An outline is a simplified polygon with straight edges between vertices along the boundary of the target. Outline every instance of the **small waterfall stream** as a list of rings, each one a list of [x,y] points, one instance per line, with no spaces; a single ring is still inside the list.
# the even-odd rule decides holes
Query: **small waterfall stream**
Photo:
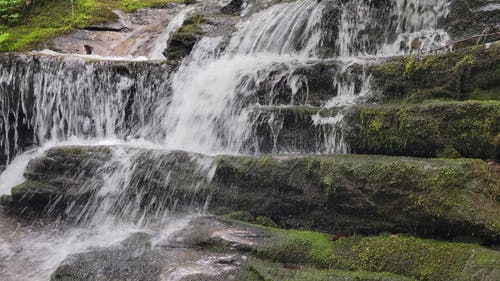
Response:
[[[447,33],[439,28],[439,22],[447,13],[447,1],[390,0],[391,7],[378,7],[375,1],[352,0],[341,6],[341,14],[335,46],[338,53],[334,57],[324,58],[322,51],[325,47],[323,19],[325,2],[313,0],[299,0],[274,5],[241,20],[228,43],[220,37],[204,37],[195,46],[192,52],[176,67],[164,61],[99,60],[63,55],[9,55],[0,57],[0,148],[10,164],[0,178],[0,194],[8,194],[13,186],[22,182],[22,174],[29,160],[39,156],[51,146],[115,144],[111,158],[98,174],[104,185],[84,206],[69,205],[65,213],[73,225],[70,231],[60,235],[47,232],[35,238],[30,234],[13,245],[1,246],[26,248],[22,254],[9,253],[8,265],[15,274],[11,276],[0,274],[1,280],[47,280],[54,269],[67,255],[85,251],[91,247],[112,245],[138,230],[153,233],[158,237],[168,236],[168,232],[186,225],[190,217],[178,219],[170,212],[180,210],[190,214],[202,212],[209,198],[186,198],[182,203],[174,197],[176,188],[196,189],[210,181],[213,163],[203,155],[258,153],[261,149],[255,141],[255,126],[263,116],[273,135],[273,152],[301,152],[292,150],[278,150],[277,139],[284,122],[273,113],[266,117],[267,108],[285,108],[297,105],[294,97],[302,91],[308,96],[308,78],[296,73],[300,68],[327,61],[334,61],[340,65],[332,86],[338,92],[326,101],[322,108],[337,108],[337,116],[325,118],[319,114],[311,115],[314,124],[331,126],[321,137],[325,143],[317,149],[316,153],[347,153],[349,149],[343,140],[342,130],[343,108],[361,103],[372,93],[369,74],[350,72],[353,64],[368,65],[373,59],[431,49],[448,41]],[[169,37],[195,9],[186,7],[173,19],[153,47],[150,58],[158,60]],[[191,181],[180,180],[174,165],[181,162],[190,163]],[[147,180],[155,173],[166,180],[161,187]],[[278,97],[283,82],[288,90],[286,103],[281,102]],[[166,189],[161,197],[148,197],[150,189]],[[36,267],[29,275],[21,268],[15,268],[15,263]],[[50,262],[41,262],[41,252],[54,256]],[[191,152],[190,158],[176,154],[175,149]],[[268,89],[263,100],[256,97],[261,89]],[[29,148],[38,146],[38,150],[20,153]],[[140,150],[145,147],[151,149],[150,154]],[[356,86],[355,81],[361,81],[361,87]]]
[[[166,47],[171,34],[179,29],[182,25],[187,17],[191,15],[196,9],[192,7],[187,7],[176,15],[168,24],[163,33],[157,39],[154,43],[153,47],[149,55],[149,58],[155,60],[160,60],[164,58],[163,51]]]

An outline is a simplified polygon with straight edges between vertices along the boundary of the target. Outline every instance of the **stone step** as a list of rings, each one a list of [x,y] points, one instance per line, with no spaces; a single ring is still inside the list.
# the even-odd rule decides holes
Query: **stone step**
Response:
[[[248,213],[252,217],[264,216],[270,218],[283,227],[316,229],[333,233],[361,233],[402,232],[435,237],[471,236],[494,242],[500,240],[500,208],[498,198],[499,175],[497,171],[481,160],[465,159],[431,159],[362,155],[278,155],[257,157],[243,156],[207,156],[177,151],[140,150],[121,147],[75,147],[50,149],[44,157],[31,161],[25,174],[26,182],[12,189],[12,195],[3,198],[3,204],[13,212],[23,211],[25,215],[39,216],[45,213],[54,216],[80,217],[82,210],[87,211],[94,200],[98,208],[104,198],[98,196],[104,180],[130,177],[133,181],[125,181],[119,192],[108,205],[115,206],[110,212],[111,216],[130,219],[131,214],[142,213],[157,215],[166,210],[178,211],[208,207],[208,211],[217,214],[240,212]],[[124,170],[118,159],[124,155],[131,161],[129,170]],[[69,206],[76,213],[62,212]],[[114,194],[108,185],[106,191]],[[87,207],[79,210],[78,205]]]
[[[265,107],[254,110],[258,116],[254,129],[256,138],[251,141],[261,153],[292,151],[305,153],[349,151],[351,153],[427,157],[466,157],[488,159],[499,159],[500,155],[499,137],[500,127],[500,101],[429,101],[421,104],[399,103],[359,106],[343,109],[333,108],[329,109],[306,107]]]
[[[375,64],[368,67],[368,72],[373,76],[372,87],[379,90],[379,101],[399,100],[404,99],[415,102],[435,98],[462,100],[500,100],[500,63],[500,42],[495,42],[488,45],[481,45],[438,54],[415,55],[404,57],[397,57],[380,64]]]
[[[301,105],[318,107],[331,104],[343,104],[347,98],[350,104],[357,95],[358,103],[387,102],[397,100],[419,101],[434,98],[492,100],[500,99],[499,69],[500,44],[493,44],[488,48],[476,47],[438,55],[428,55],[422,58],[410,57],[394,58],[384,63],[373,61],[344,62],[337,60],[311,61],[307,63],[277,64],[267,74],[267,79],[245,83],[252,86],[256,94],[244,97],[243,105]],[[78,112],[78,119],[88,120],[90,124],[103,123],[92,109],[97,106],[91,102],[109,95],[115,102],[106,106],[111,113],[123,118],[109,121],[116,124],[116,135],[132,135],[138,131],[141,125],[152,119],[153,105],[161,98],[168,97],[171,93],[168,79],[176,66],[168,63],[132,61],[99,61],[68,56],[24,54],[7,54],[0,56],[0,63],[8,75],[0,86],[0,165],[4,164],[7,152],[11,158],[21,151],[39,143],[40,134],[44,137],[50,132],[35,133],[36,117],[34,84],[44,85],[39,78],[44,77],[62,85],[61,91],[82,104],[93,104],[83,108],[71,109]],[[285,146],[283,150],[316,151],[316,139],[303,139],[303,144],[296,144],[297,148]],[[73,115],[66,113],[63,118],[66,123],[75,121]],[[96,134],[97,128],[89,128],[88,135]],[[479,153],[470,155],[466,153],[462,156],[485,157]],[[72,124],[74,130],[82,131],[79,124]],[[408,155],[426,156],[433,153],[418,153]],[[269,147],[262,147],[263,152],[269,151]],[[106,80],[105,84],[91,82]],[[376,149],[369,153],[379,153]]]

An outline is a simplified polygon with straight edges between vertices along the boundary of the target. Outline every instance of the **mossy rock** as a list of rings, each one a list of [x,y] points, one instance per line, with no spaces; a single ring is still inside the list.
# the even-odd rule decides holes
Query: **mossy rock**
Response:
[[[469,99],[492,100],[500,100],[500,83],[498,78],[500,74],[500,43],[493,43],[489,48],[481,45],[440,54],[429,54],[422,56],[410,56],[392,59],[387,62],[368,67],[368,71],[374,76],[373,85],[382,91],[380,99],[385,101],[405,99],[411,101],[421,101],[427,99],[441,98],[463,100]]]
[[[214,186],[214,192],[209,210],[221,214],[241,210],[249,212],[254,216],[266,216],[283,227],[300,227],[323,230],[333,233],[378,233],[386,231],[412,233],[426,236],[451,237],[462,235],[476,236],[489,241],[498,241],[500,237],[500,209],[498,203],[494,198],[498,198],[498,176],[484,161],[461,159],[423,159],[375,156],[349,155],[331,155],[325,156],[241,157],[219,157]]]
[[[205,206],[209,194],[208,211],[221,215],[233,213],[232,217],[266,225],[278,225],[285,227],[316,229],[338,234],[350,234],[355,233],[374,234],[387,231],[412,233],[418,235],[453,239],[458,236],[470,236],[483,242],[494,242],[500,239],[500,210],[497,200],[500,191],[498,187],[498,174],[486,163],[480,160],[464,159],[427,159],[357,155],[298,155],[251,157],[243,156],[227,156],[211,157],[183,152],[164,152],[153,150],[131,151],[134,168],[131,172],[131,183],[119,195],[117,202],[127,202],[137,199],[144,212],[154,213],[157,208],[179,211],[198,206]],[[81,205],[102,186],[103,166],[108,171],[115,170],[120,163],[106,162],[112,147],[73,147],[50,149],[45,156],[30,162],[26,174],[27,182],[13,189],[12,203],[22,208],[43,211],[54,202],[59,202],[61,211],[66,204]],[[213,160],[214,177],[211,182],[206,181],[206,175],[196,163],[196,159]],[[162,204],[151,204],[151,199]],[[58,216],[62,213],[56,212],[50,215]]]
[[[271,229],[267,232],[272,233],[270,238],[262,245],[257,246],[255,254],[257,257],[276,262],[307,265],[312,265],[318,268],[325,268],[358,272],[368,272],[391,273],[386,276],[380,276],[367,274],[362,277],[383,278],[396,278],[393,280],[435,280],[498,280],[500,276],[500,253],[474,244],[456,243],[422,239],[404,235],[355,236],[337,239],[333,241],[332,237],[326,234],[304,231]],[[394,279],[379,279],[383,280],[392,280]]]
[[[339,136],[343,137],[344,142],[350,153],[421,157],[436,157],[445,149],[454,149],[461,157],[488,159],[499,159],[500,152],[496,136],[500,130],[500,101],[458,101],[428,100],[420,104],[399,102],[373,105],[354,106],[342,111],[344,117],[342,121],[335,125],[328,123],[315,123],[314,119],[319,117],[327,120],[332,117],[336,117],[339,112],[339,108],[321,109],[306,106],[266,108],[258,112],[259,116],[255,126],[256,137],[247,142],[250,147],[257,147],[259,152],[266,153],[286,151],[309,153],[327,152],[332,150],[332,142],[339,142]]]
[[[194,13],[192,16],[185,20],[183,24],[176,32],[172,33],[169,39],[168,46],[163,52],[165,57],[170,60],[180,60],[190,54],[195,44],[202,38],[203,32],[201,25],[205,23],[206,21],[205,17],[199,13]]]
[[[497,280],[500,275],[500,252],[470,243],[459,243],[418,238],[403,234],[383,234],[375,236],[356,235],[352,236],[339,235],[299,230],[289,230],[259,226],[231,220],[230,221],[210,218],[199,218],[190,226],[173,237],[189,237],[184,242],[187,247],[194,247],[198,249],[228,253],[238,252],[249,256],[242,273],[237,280],[388,280]],[[235,243],[244,243],[246,247],[234,247]]]
[[[345,139],[353,153],[397,155],[407,155],[425,157],[441,156],[444,149],[457,152],[452,156],[457,156],[487,159],[499,159],[500,153],[494,139],[500,130],[500,101],[474,102],[458,102],[430,101],[425,103],[416,105],[412,104],[397,104],[379,105],[353,108],[346,116],[345,122],[349,127],[345,135]]]
[[[254,281],[260,280],[279,281],[412,281],[414,279],[389,273],[378,273],[363,271],[354,271],[332,270],[319,269],[311,267],[289,266],[287,267],[280,264],[262,260],[252,257],[250,257],[245,264],[243,272],[237,277],[237,280]]]
[[[418,280],[498,280],[500,276],[500,253],[473,244],[453,243],[419,239],[409,236],[388,235],[386,236],[339,239],[333,243],[333,263],[339,268],[353,270],[361,270],[389,272],[414,278]]]

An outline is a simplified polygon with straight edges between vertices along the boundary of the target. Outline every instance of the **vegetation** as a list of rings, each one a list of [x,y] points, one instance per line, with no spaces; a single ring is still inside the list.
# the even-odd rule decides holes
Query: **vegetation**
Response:
[[[500,130],[500,101],[461,101],[427,100],[421,104],[403,103],[358,107],[350,111],[345,121],[353,129],[346,135],[346,140],[354,153],[397,155],[408,155],[422,157],[441,157],[456,158],[460,156],[487,159],[499,159],[500,148],[496,141],[497,134]]]
[[[430,54],[422,57],[412,56],[394,59],[388,62],[370,67],[370,72],[374,75],[375,83],[382,91],[383,100],[403,99],[413,102],[428,99],[445,99],[466,100],[470,99],[481,100],[500,100],[500,85],[499,81],[500,69],[498,62],[500,58],[500,43],[493,43],[489,48],[481,45],[436,55]]]
[[[93,24],[116,20],[118,16],[111,11],[117,8],[129,12],[146,7],[158,7],[171,2],[179,2],[182,0],[148,0],[144,1],[140,0],[43,0],[34,2],[27,7],[22,0],[20,5],[17,0],[0,0],[0,52],[11,51],[23,51],[31,49],[38,46],[51,38],[71,31],[77,28],[84,28]]]
[[[216,190],[211,203],[212,210],[218,213],[227,214],[238,210],[229,217],[257,223],[256,217],[266,216],[279,225],[285,227],[302,227],[310,229],[318,229],[335,233],[377,233],[385,231],[398,231],[446,237],[451,235],[473,233],[477,238],[482,231],[493,240],[497,240],[500,234],[500,229],[497,198],[499,194],[497,178],[481,160],[457,159],[416,159],[395,157],[350,155],[291,157],[285,159],[274,157],[220,157],[216,174],[215,183],[222,186]]]
[[[201,39],[202,31],[201,24],[207,22],[203,15],[197,12],[193,14],[190,18],[186,19],[181,27],[175,32],[171,36],[169,40],[169,47],[163,52],[164,56],[171,60],[179,60],[186,56],[190,53],[197,41]]]
[[[224,252],[236,250],[250,255],[245,267],[244,277],[237,280],[387,280],[416,280],[429,281],[452,280],[463,281],[467,280],[492,281],[499,279],[500,253],[473,243],[460,243],[418,238],[413,236],[387,233],[373,236],[355,235],[347,237],[330,235],[325,233],[297,230],[288,230],[247,224],[235,221],[227,221],[231,226],[243,229],[259,239],[259,243],[239,246],[211,234],[212,229],[202,227],[185,234],[187,244],[195,248]]]
[[[286,268],[280,264],[261,260],[250,256],[245,265],[244,271],[241,275],[239,280],[254,281],[266,280],[271,281],[333,281],[412,281],[414,279],[389,273],[378,273],[363,271],[348,271],[328,269],[319,269],[312,267],[302,267],[299,269],[294,269]]]

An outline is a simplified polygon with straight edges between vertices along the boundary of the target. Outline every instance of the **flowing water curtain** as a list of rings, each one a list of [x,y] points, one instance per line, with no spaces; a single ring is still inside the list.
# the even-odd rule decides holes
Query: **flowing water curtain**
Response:
[[[210,185],[215,169],[212,157],[193,153],[152,149],[146,150],[140,147],[115,146],[102,165],[97,168],[95,160],[83,164],[74,175],[68,175],[81,184],[75,187],[73,193],[78,195],[74,198],[66,198],[62,197],[53,201],[48,211],[57,214],[61,206],[65,207],[65,220],[76,224],[89,227],[98,227],[105,224],[111,227],[122,224],[131,224],[138,227],[159,226],[168,222],[172,212],[179,213],[205,213],[210,197]]]
[[[163,101],[168,102],[171,90],[169,80],[172,69],[170,65],[159,63],[145,63],[129,61],[92,61],[76,57],[66,56],[8,55],[1,58],[4,66],[0,71],[0,116],[2,122],[2,131],[10,133],[2,134],[0,146],[6,156],[12,156],[32,145],[43,145],[48,142],[64,141],[72,138],[89,139],[120,138],[135,137],[140,129],[151,123],[151,109],[161,96]]]
[[[353,0],[343,5],[337,44],[340,57],[348,57],[364,55],[393,55],[406,54],[420,50],[428,50],[446,43],[449,39],[447,33],[440,27],[440,23],[448,14],[449,0],[390,0],[390,6],[376,1]]]
[[[147,134],[152,131],[158,131],[159,126],[165,133],[165,142],[167,147],[207,153],[239,153],[251,134],[251,103],[260,84],[272,73],[286,65],[290,65],[316,57],[321,40],[321,24],[323,4],[313,1],[303,0],[275,5],[251,16],[240,23],[222,54],[216,50],[220,49],[221,38],[204,38],[197,43],[190,56],[186,57],[179,69],[172,77],[173,94],[171,103],[160,103],[157,111],[158,121]]]

